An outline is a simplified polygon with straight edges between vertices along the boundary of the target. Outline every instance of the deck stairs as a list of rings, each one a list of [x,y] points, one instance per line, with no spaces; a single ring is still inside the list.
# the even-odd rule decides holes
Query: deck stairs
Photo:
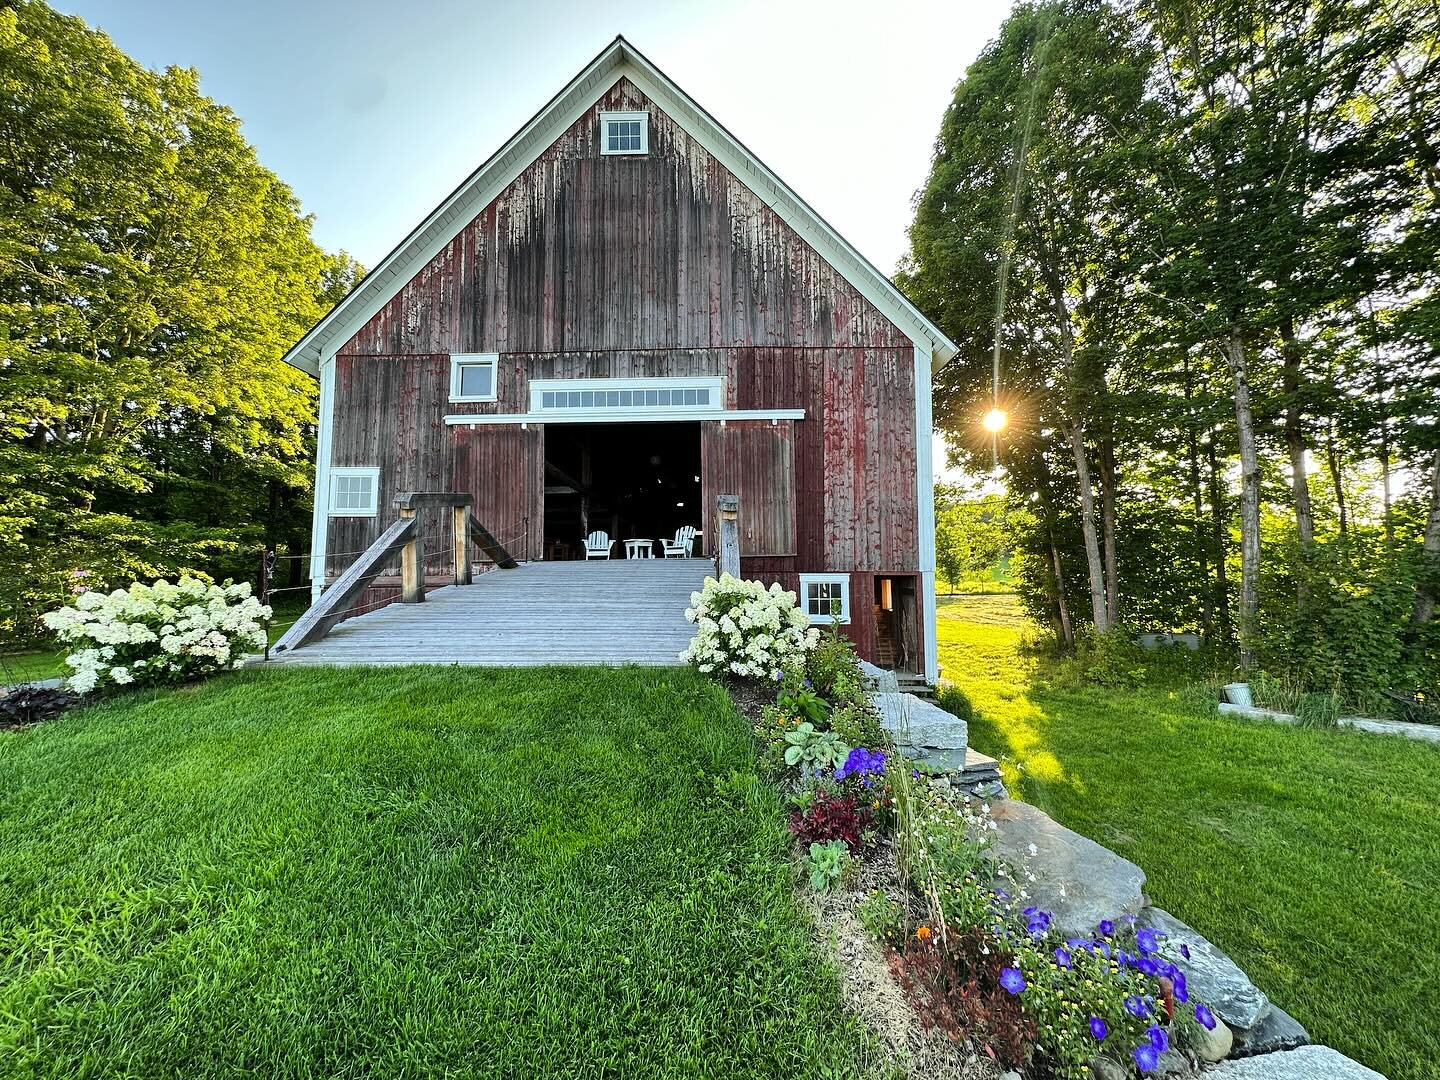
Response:
[[[500,666],[575,665],[675,665],[694,632],[683,616],[692,595],[715,569],[708,559],[535,562],[479,575],[471,585],[451,585],[428,592],[424,603],[391,605],[343,621],[320,640],[284,654],[278,663],[340,665],[450,664]]]

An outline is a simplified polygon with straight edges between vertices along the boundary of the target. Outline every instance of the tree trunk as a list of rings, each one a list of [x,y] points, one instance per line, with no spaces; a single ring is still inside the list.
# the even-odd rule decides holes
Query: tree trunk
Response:
[[[1380,430],[1380,457],[1382,488],[1382,511],[1384,536],[1387,547],[1394,544],[1394,528],[1392,514],[1393,499],[1391,469],[1391,451],[1387,419],[1382,415]]]
[[[1434,618],[1440,595],[1440,448],[1433,453],[1431,469],[1431,500],[1422,548],[1423,554],[1420,578],[1417,584],[1411,620],[1412,627],[1415,635]]]
[[[1209,469],[1209,495],[1211,510],[1211,552],[1215,562],[1216,614],[1222,636],[1228,638],[1231,633],[1227,561],[1226,522],[1216,447],[1215,431],[1211,430],[1207,448],[1207,461]]]
[[[1254,644],[1258,629],[1259,603],[1258,589],[1261,560],[1259,528],[1260,522],[1260,470],[1257,453],[1243,334],[1239,326],[1232,325],[1223,343],[1224,350],[1233,381],[1238,444],[1241,466],[1241,561],[1242,575],[1238,615],[1238,636],[1241,668],[1248,670],[1254,666]]]
[[[1056,584],[1055,600],[1062,639],[1066,646],[1074,645],[1074,635],[1073,626],[1068,610],[1060,551],[1055,542],[1052,529],[1050,533],[1050,552],[1053,572]]]
[[[1113,626],[1120,620],[1117,556],[1117,496],[1118,480],[1113,438],[1107,433],[1099,447],[1102,549],[1106,590],[1107,609],[1109,625]]]
[[[1327,459],[1337,506],[1339,535],[1343,538],[1348,535],[1348,507],[1343,485],[1343,466],[1332,420],[1330,423],[1327,438]]]
[[[1188,475],[1192,506],[1191,526],[1196,548],[1198,576],[1202,586],[1198,591],[1202,634],[1208,640],[1212,633],[1212,599],[1209,588],[1209,572],[1203,521],[1203,504],[1197,436],[1192,407],[1193,390],[1189,357],[1184,358],[1184,379],[1183,388],[1186,405],[1186,422],[1185,426]]]
[[[1298,398],[1301,383],[1300,354],[1294,333],[1293,322],[1288,318],[1281,321],[1283,390],[1287,400],[1284,422],[1285,439],[1290,463],[1293,501],[1298,533],[1302,552],[1308,552],[1313,544],[1314,534],[1313,513],[1309,493],[1305,462],[1306,449],[1301,417],[1301,408]]]
[[[1107,597],[1099,540],[1096,527],[1094,499],[1087,452],[1085,447],[1083,426],[1077,422],[1068,427],[1066,433],[1068,437],[1076,470],[1080,498],[1082,533],[1086,556],[1092,604],[1092,616],[1096,633],[1107,633],[1109,628]]]

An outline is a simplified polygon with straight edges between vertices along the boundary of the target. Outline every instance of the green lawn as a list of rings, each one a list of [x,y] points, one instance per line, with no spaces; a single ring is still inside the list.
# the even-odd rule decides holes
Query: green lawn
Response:
[[[1435,922],[1440,906],[1440,748],[1390,737],[1300,729],[1193,713],[1166,691],[1063,691],[1036,686],[1016,646],[1023,625],[1010,598],[984,597],[940,606],[939,655],[947,677],[964,690],[976,707],[970,742],[1003,762],[1011,791],[1145,868],[1153,901],[1191,923],[1233,956],[1257,984],[1308,1027],[1313,1037],[1398,1080],[1429,1078],[1440,1055],[1440,1014],[1432,1006],[1440,979],[1440,942]]]
[[[7,1077],[847,1076],[867,1073],[875,1051],[840,1009],[839,986],[795,903],[784,820],[774,794],[756,776],[749,732],[718,687],[687,671],[412,669],[246,671],[191,689],[134,696],[22,732],[0,734],[0,1073]]]

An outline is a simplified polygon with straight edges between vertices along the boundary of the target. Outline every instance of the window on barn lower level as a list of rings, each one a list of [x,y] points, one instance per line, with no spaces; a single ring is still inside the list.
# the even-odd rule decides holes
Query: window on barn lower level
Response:
[[[602,112],[600,116],[601,130],[601,152],[605,155],[642,154],[648,153],[648,113],[637,113]]]
[[[850,623],[849,582],[848,575],[801,574],[800,579],[801,590],[800,603],[812,624],[828,624],[837,617],[841,623]]]
[[[373,517],[377,515],[379,469],[375,467],[345,467],[330,469],[330,493],[329,512],[331,516]]]
[[[497,364],[498,358],[497,354],[451,354],[452,365],[450,401],[455,402],[492,402],[497,399],[496,388]]]

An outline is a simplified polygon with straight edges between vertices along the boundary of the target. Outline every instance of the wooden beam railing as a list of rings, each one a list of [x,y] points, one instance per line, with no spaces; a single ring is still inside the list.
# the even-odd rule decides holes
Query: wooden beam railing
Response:
[[[354,601],[399,558],[401,574],[401,601],[410,604],[425,600],[423,525],[422,509],[429,507],[452,512],[454,579],[456,585],[471,585],[472,575],[469,547],[472,540],[499,569],[515,569],[519,563],[471,512],[473,497],[467,493],[433,492],[408,492],[397,496],[394,501],[399,516],[274,644],[271,653],[290,651],[323,637],[350,612]]]

